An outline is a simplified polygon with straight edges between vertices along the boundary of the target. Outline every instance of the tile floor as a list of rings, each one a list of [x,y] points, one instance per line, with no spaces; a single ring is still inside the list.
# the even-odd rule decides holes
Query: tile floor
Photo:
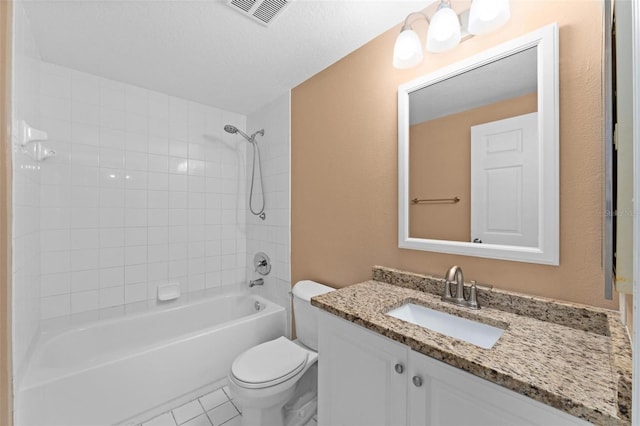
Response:
[[[160,415],[141,424],[141,426],[241,426],[241,414],[231,398],[228,387],[225,386],[214,391],[199,397],[194,400]],[[317,426],[316,417],[314,414],[313,418],[308,421],[305,426]]]
[[[229,389],[225,386],[174,409],[142,423],[142,426],[218,426],[222,425],[229,426],[241,426],[241,416],[239,411],[229,396]]]

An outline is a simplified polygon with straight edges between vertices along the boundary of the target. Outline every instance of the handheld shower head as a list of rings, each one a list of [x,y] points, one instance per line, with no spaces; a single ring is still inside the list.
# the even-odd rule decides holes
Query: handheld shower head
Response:
[[[224,130],[228,133],[233,134],[239,134],[245,138],[248,142],[253,143],[254,143],[254,137],[255,135],[250,137],[247,134],[240,130],[236,127],[228,124],[224,126]]]
[[[262,169],[258,144],[255,140],[256,135],[264,136],[264,128],[255,132],[250,136],[232,125],[228,124],[224,126],[225,132],[232,134],[239,134],[247,140],[252,145],[253,151],[253,160],[250,191],[249,200],[249,208],[251,213],[259,217],[264,221],[266,216],[264,212],[265,207],[264,194],[264,189],[262,181]],[[262,206],[258,211],[254,211],[253,206],[253,199],[254,185],[256,170],[256,160],[257,158],[259,176],[262,193]]]
[[[232,134],[234,134],[238,132],[238,130],[235,126],[226,124],[228,125],[226,125],[224,126],[224,130],[229,133]]]

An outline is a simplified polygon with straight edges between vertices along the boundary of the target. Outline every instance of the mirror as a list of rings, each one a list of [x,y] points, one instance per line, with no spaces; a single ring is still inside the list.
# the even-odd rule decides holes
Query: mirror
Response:
[[[553,24],[400,86],[398,91],[399,131],[399,247],[413,249],[555,265],[559,264],[558,204],[558,24]]]

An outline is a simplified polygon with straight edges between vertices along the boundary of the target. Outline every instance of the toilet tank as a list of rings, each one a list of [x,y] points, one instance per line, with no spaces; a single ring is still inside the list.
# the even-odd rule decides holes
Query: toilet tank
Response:
[[[292,290],[293,298],[293,306],[295,318],[295,325],[297,340],[309,348],[317,351],[318,341],[317,335],[318,331],[317,318],[318,308],[312,306],[310,300],[312,297],[333,291],[335,289],[313,281],[306,280],[297,282]]]

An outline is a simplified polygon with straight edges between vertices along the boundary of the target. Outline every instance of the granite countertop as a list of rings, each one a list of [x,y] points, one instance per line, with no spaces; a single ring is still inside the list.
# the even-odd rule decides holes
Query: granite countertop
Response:
[[[631,416],[631,348],[627,333],[620,321],[618,312],[493,289],[481,289],[477,295],[483,309],[473,310],[442,302],[439,295],[444,285],[442,279],[375,266],[373,279],[312,298],[313,305],[406,345],[412,349],[598,425],[629,425]],[[483,323],[507,329],[492,349],[484,349],[384,314],[408,301]]]

